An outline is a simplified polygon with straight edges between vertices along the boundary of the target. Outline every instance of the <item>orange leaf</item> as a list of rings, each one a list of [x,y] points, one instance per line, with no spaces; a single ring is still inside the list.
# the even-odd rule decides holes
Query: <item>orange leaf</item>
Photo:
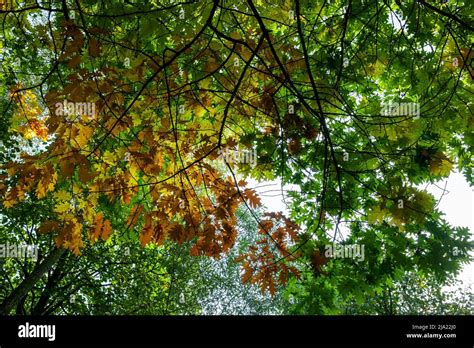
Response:
[[[252,268],[251,268],[247,266],[247,267],[243,275],[242,276],[242,280],[243,284],[245,284],[251,279],[253,272]]]
[[[190,250],[190,256],[199,256],[199,250],[197,246],[198,245],[193,245]]]
[[[95,218],[94,222],[94,226],[95,227],[91,228],[90,236],[89,236],[92,241],[97,241],[101,233],[103,225],[103,217],[102,213],[98,213]]]
[[[109,237],[112,231],[112,229],[109,219],[105,220],[102,232],[102,236],[103,240],[107,240]]]

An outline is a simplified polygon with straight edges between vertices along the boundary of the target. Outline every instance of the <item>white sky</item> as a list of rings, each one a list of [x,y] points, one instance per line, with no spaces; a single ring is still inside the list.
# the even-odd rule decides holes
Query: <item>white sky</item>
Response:
[[[437,184],[438,187],[432,185],[426,189],[434,195],[437,200],[441,199],[438,206],[438,209],[446,214],[444,217],[450,224],[454,226],[469,227],[472,236],[474,239],[474,197],[473,190],[469,185],[462,174],[455,172],[453,172],[448,179],[442,181]],[[458,278],[462,280],[467,284],[474,285],[474,262],[472,262],[465,266]],[[445,184],[447,191],[443,197],[442,197]]]

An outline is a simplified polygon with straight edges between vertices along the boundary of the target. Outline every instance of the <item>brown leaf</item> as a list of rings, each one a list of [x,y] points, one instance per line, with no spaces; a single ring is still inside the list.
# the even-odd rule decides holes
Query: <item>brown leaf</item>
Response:
[[[79,177],[80,180],[84,183],[86,183],[91,180],[96,176],[96,173],[92,172],[90,172],[88,167],[85,165],[81,165],[83,166],[80,166],[78,171]]]
[[[242,276],[242,280],[243,284],[246,284],[251,279],[253,272],[252,268],[251,268],[247,266],[243,275]]]
[[[261,200],[258,196],[254,190],[250,189],[246,189],[244,192],[245,195],[244,195],[247,200],[249,201],[249,205],[253,208],[256,208],[261,205]]]
[[[68,178],[72,176],[74,172],[75,166],[73,162],[71,161],[72,159],[72,157],[65,157],[60,159],[59,164],[61,170],[61,174],[64,178]]]
[[[197,246],[198,245],[193,245],[190,249],[190,256],[199,256],[199,250]]]
[[[38,233],[43,234],[59,230],[59,223],[56,221],[46,220],[48,221],[43,222],[39,228],[38,229]]]
[[[92,38],[89,41],[89,52],[90,56],[94,57],[98,57],[100,54],[100,45],[98,41],[96,39]]]
[[[323,273],[321,268],[330,260],[323,255],[322,255],[319,250],[316,250],[312,253],[311,258],[311,264],[315,273],[319,274]]]
[[[143,211],[143,206],[141,205],[137,205],[135,206],[134,206],[131,212],[126,224],[128,228],[128,229],[132,229],[134,227],[138,220],[142,211]]]
[[[67,66],[72,69],[79,65],[81,61],[81,57],[80,55],[76,55],[68,62]]]
[[[285,285],[287,283],[288,277],[288,270],[286,266],[282,266],[282,269],[279,276],[279,282],[281,285]]]
[[[168,232],[171,239],[179,243],[185,242],[184,241],[185,239],[183,226],[177,223],[173,223],[169,229],[169,231]]]

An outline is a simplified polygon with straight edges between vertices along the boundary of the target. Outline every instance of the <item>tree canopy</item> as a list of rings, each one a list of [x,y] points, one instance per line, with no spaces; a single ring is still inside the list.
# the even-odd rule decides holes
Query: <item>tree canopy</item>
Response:
[[[473,185],[473,33],[472,14],[474,3],[464,0],[443,2],[384,0],[176,1],[21,0],[8,2],[0,9],[1,109],[0,129],[3,148],[0,176],[1,216],[7,216],[15,209],[40,209],[33,224],[24,222],[37,239],[51,241],[37,279],[72,252],[79,260],[101,245],[154,245],[171,254],[185,251],[193,258],[222,258],[239,248],[239,255],[233,259],[242,268],[241,281],[258,285],[263,292],[297,297],[305,313],[330,313],[337,298],[363,300],[364,295],[381,293],[383,288],[415,271],[445,281],[469,260],[473,244],[467,227],[452,227],[437,208],[436,199],[423,187],[458,171]],[[266,211],[257,192],[249,182],[279,180],[289,212]],[[324,250],[328,244],[365,246],[364,261],[328,256]],[[239,243],[239,209],[256,222],[251,242]],[[21,298],[13,296],[3,310],[8,312]],[[110,255],[95,254],[97,264]],[[22,282],[18,287],[28,292],[32,287]],[[123,264],[122,272],[136,272]]]

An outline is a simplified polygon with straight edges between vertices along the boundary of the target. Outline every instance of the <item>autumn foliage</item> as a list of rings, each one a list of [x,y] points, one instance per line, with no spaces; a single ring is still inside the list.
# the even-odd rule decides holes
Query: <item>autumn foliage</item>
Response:
[[[32,197],[49,203],[52,217],[44,221],[37,232],[54,235],[56,245],[80,255],[86,246],[130,234],[145,247],[151,243],[160,246],[168,242],[187,243],[191,256],[221,257],[237,244],[239,206],[254,214],[260,239],[237,259],[243,267],[242,279],[272,293],[291,278],[298,278],[305,267],[324,275],[323,268],[332,264],[315,251],[337,236],[344,222],[359,240],[378,246],[376,239],[400,236],[399,247],[421,248],[410,235],[440,227],[434,197],[418,185],[450,176],[455,164],[469,177],[472,138],[466,130],[472,125],[472,103],[468,102],[471,51],[464,36],[442,36],[435,18],[449,19],[463,33],[471,31],[467,23],[420,4],[420,11],[409,10],[406,4],[391,1],[380,8],[366,2],[333,2],[283,1],[277,4],[256,1],[238,2],[234,7],[218,0],[177,4],[131,4],[55,1],[54,21],[29,22],[28,17],[18,14],[36,35],[27,46],[42,48],[40,81],[17,81],[8,85],[9,133],[23,144],[30,144],[34,151],[24,151],[1,167],[0,195],[3,209],[9,209]],[[266,212],[256,191],[248,183],[250,179],[279,181],[299,187],[288,193],[290,214]],[[383,99],[421,103],[421,115],[385,115],[381,112]],[[227,162],[220,154],[226,150],[243,152],[254,148],[257,153],[257,164]],[[403,14],[410,31],[423,31],[424,42],[411,43],[412,34],[406,35],[387,19],[394,14]],[[425,47],[434,33],[444,39],[442,51],[431,52]],[[365,240],[375,228],[381,231],[377,238]],[[417,13],[426,21],[420,26],[413,16]],[[462,64],[446,63],[455,56]],[[390,41],[394,36],[401,42],[396,45]]]

